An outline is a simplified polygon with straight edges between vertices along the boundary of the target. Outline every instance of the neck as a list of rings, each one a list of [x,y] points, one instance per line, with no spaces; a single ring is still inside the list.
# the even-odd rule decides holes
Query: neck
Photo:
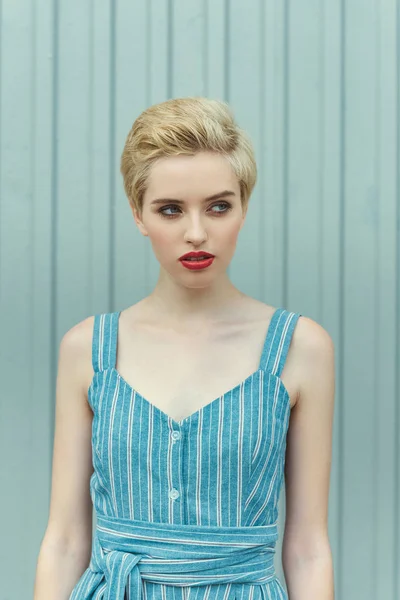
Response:
[[[202,288],[189,288],[170,284],[159,280],[153,291],[146,299],[148,307],[155,314],[166,324],[193,324],[210,323],[228,319],[230,314],[240,309],[245,295],[227,279],[219,282],[219,286]]]

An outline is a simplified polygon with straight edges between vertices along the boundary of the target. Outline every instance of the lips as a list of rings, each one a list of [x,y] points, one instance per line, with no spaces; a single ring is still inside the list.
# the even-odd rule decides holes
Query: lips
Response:
[[[185,258],[180,261],[182,266],[187,269],[191,271],[196,271],[200,272],[203,271],[212,265],[215,258],[214,256],[210,256],[205,258]]]
[[[189,252],[182,256],[181,256],[179,260],[195,259],[206,258],[212,258],[215,256],[211,254],[206,252]]]

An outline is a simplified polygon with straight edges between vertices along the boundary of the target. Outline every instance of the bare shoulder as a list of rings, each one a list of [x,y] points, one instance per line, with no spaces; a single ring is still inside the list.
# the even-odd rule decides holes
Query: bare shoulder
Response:
[[[91,364],[91,330],[94,317],[90,317],[73,326],[63,335],[59,348],[56,388],[55,417],[51,495],[49,517],[45,538],[53,546],[65,547],[72,546],[75,553],[90,555],[92,531],[92,507],[90,495],[90,478],[93,471],[92,461],[91,433],[93,414],[87,400],[86,382]]]
[[[93,330],[94,322],[94,316],[90,316],[74,325],[68,330],[67,330],[62,339],[62,343],[65,347],[73,349],[76,351],[83,351],[87,350],[87,345],[89,340],[91,342]]]
[[[293,337],[294,346],[296,347],[296,363],[298,368],[299,382],[299,397],[305,397],[308,389],[312,385],[317,385],[318,381],[325,381],[332,387],[334,383],[334,371],[335,349],[333,339],[327,330],[316,321],[308,317],[300,316]]]
[[[291,362],[296,363],[305,358],[307,362],[310,357],[310,352],[312,357],[313,353],[318,353],[324,350],[328,352],[332,350],[333,344],[331,336],[322,326],[312,319],[303,315],[300,315],[292,336],[290,358]],[[257,318],[263,321],[270,319],[278,308],[253,299],[248,304],[250,314],[250,310]]]
[[[296,326],[297,339],[300,340],[306,350],[311,351],[320,351],[324,349],[332,349],[333,345],[333,341],[328,331],[316,321],[308,317],[301,315],[299,318],[297,328]]]
[[[310,370],[315,371],[317,365],[322,366],[322,363],[330,364],[334,357],[334,353],[335,349],[332,337],[326,329],[313,319],[302,315],[299,319],[293,335],[297,349],[296,356],[298,361],[302,365],[306,378],[309,374]]]
[[[301,361],[306,362],[316,354],[323,352],[331,352],[333,349],[333,342],[331,337],[327,330],[318,323],[312,319],[303,315],[300,315],[292,336],[291,345],[293,360],[296,364]],[[271,316],[275,312],[276,307],[265,305],[267,313]]]
[[[303,390],[303,397],[309,394],[310,381],[316,382],[322,379],[332,385],[334,366],[334,344],[329,332],[316,321],[304,315],[300,315],[294,329],[286,362],[282,376],[286,383],[287,387],[293,390],[292,394],[295,399],[294,404],[298,402]],[[254,308],[264,311],[265,318],[271,318],[277,308],[257,301]]]
[[[303,315],[300,315],[293,333],[293,346],[308,350],[320,351],[321,349],[331,347],[333,343],[330,334],[318,323],[314,320]],[[264,314],[270,318],[277,309],[278,308],[258,301],[254,301],[258,303],[253,306],[259,307],[261,311],[264,310]]]
[[[94,316],[89,316],[71,327],[64,335],[60,344],[60,358],[63,357],[64,361],[74,366],[74,371],[86,394],[93,376],[92,359],[92,342],[93,336]]]

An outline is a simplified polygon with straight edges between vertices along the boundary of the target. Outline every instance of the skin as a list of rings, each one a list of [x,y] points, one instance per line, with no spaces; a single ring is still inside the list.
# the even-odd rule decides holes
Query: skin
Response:
[[[193,156],[179,156],[160,159],[153,167],[143,199],[143,208],[141,216],[133,207],[132,212],[139,231],[150,239],[154,253],[160,265],[159,278],[153,291],[146,300],[149,307],[178,325],[187,316],[194,325],[217,318],[244,296],[229,280],[226,270],[233,257],[240,231],[245,221],[246,212],[242,208],[239,183],[229,163],[223,156],[204,152]],[[192,250],[203,250],[215,255],[213,265],[202,271],[190,271],[184,268],[179,261],[179,257]],[[153,201],[162,198],[179,200],[183,203],[172,207],[173,201],[167,201],[160,205],[152,205]],[[204,202],[205,198],[224,191],[233,192],[211,201]],[[163,217],[158,211],[161,207],[170,218]],[[227,211],[226,203],[232,207]]]
[[[160,320],[177,332],[201,331],[203,325],[219,321],[228,314],[239,315],[243,305],[249,306],[249,299],[230,282],[227,273],[246,214],[241,205],[239,183],[228,162],[222,156],[201,152],[195,156],[179,156],[161,160],[153,167],[144,198],[142,215],[132,208],[133,215],[140,232],[150,240],[154,253],[160,264],[160,274],[154,290],[145,300],[148,314],[157,314]],[[289,356],[298,391],[296,403],[291,412],[285,463],[286,514],[282,553],[282,562],[290,598],[298,600],[333,600],[333,573],[327,521],[335,386],[334,347],[329,333],[312,319],[301,316],[293,335]],[[56,413],[51,496],[49,520],[41,548],[35,586],[35,600],[50,597],[66,597],[88,564],[90,559],[92,526],[92,507],[88,486],[92,475],[91,440],[92,413],[87,400],[87,388],[92,376],[91,353],[93,317],[89,317],[67,331],[60,343],[56,396]],[[203,271],[189,271],[180,265],[179,256],[191,250],[205,250],[216,256],[212,266]],[[205,202],[204,198],[228,189],[232,194]],[[175,199],[156,206],[151,203],[158,198]],[[163,207],[172,218],[163,218],[157,211]],[[226,211],[226,202],[230,203],[231,209]]]

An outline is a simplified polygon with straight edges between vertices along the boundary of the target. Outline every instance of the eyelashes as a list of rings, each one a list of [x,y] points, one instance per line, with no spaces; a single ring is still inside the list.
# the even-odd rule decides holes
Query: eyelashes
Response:
[[[223,211],[211,211],[212,213],[218,217],[223,215],[227,213],[231,210],[232,210],[232,206],[230,203],[226,202],[220,202],[216,204],[215,204],[210,207],[211,209],[215,207],[216,206],[223,206],[227,209]],[[157,212],[163,217],[169,219],[177,217],[177,213],[173,214],[168,214],[164,213],[165,210],[173,208],[178,208],[180,211],[180,207],[176,205],[173,204],[159,208]]]

